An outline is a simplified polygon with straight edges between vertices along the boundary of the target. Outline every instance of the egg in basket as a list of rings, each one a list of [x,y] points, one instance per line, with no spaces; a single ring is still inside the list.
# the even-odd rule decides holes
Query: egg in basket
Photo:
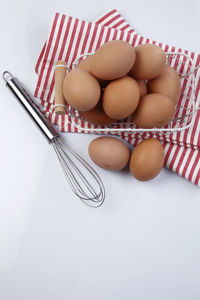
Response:
[[[170,133],[174,131],[183,130],[191,125],[194,119],[195,108],[194,95],[194,73],[191,58],[184,54],[178,53],[164,53],[161,48],[153,44],[144,44],[134,47],[128,43],[123,41],[118,40],[116,41],[111,41],[98,48],[94,54],[85,54],[77,58],[73,65],[73,70],[68,73],[63,82],[63,93],[74,126],[81,130],[89,130],[95,133],[102,133],[108,130],[112,133],[121,132],[129,132],[134,133],[143,131]],[[178,72],[168,64],[172,64],[175,59],[177,66],[183,62],[187,65],[187,73],[183,74]],[[187,95],[181,95],[181,80],[189,80],[189,91]],[[178,104],[180,97],[185,97],[185,106]],[[81,125],[81,120],[86,120],[89,126],[87,127]]]

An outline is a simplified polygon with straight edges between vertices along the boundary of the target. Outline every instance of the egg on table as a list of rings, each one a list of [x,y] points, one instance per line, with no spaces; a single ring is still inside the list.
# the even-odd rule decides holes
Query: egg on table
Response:
[[[150,138],[142,141],[135,147],[131,155],[130,161],[129,165],[131,173],[135,178],[142,181],[146,181],[151,179],[157,176],[160,172],[164,164],[164,152],[162,144],[156,139],[152,138]]]
[[[130,154],[127,145],[119,139],[111,137],[98,137],[91,142],[88,149],[89,155],[92,160],[94,163],[102,168],[109,170],[117,171],[122,169],[127,166],[129,159]]]

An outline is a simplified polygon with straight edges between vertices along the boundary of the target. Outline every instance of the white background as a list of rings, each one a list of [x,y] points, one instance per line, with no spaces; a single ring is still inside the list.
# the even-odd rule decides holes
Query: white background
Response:
[[[200,197],[198,188],[177,175],[165,169],[161,173],[156,179],[145,183],[136,181],[127,170],[120,173],[109,172],[96,167],[104,181],[106,189],[106,201],[102,207],[95,210],[83,205],[69,190],[54,152],[17,102],[4,86],[1,79],[0,86],[1,99],[0,136],[1,140],[0,155],[0,300],[66,300],[122,300],[142,299],[159,300],[200,300]],[[1,1],[0,18],[0,71],[9,70],[15,74],[33,94],[36,81],[34,70],[36,59],[47,36],[52,16],[57,11],[88,20],[93,20],[109,9],[117,8],[121,13],[135,28],[141,34],[161,41],[194,51],[200,51],[200,24],[199,20],[200,8],[199,1],[188,0],[148,1],[102,0],[97,2],[91,1],[59,1],[20,0],[16,1]],[[93,136],[73,134],[64,134],[63,139],[85,158],[89,159],[87,152],[88,145]]]

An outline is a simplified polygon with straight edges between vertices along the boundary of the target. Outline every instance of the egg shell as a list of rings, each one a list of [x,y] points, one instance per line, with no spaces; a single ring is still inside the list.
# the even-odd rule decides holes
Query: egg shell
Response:
[[[162,144],[156,139],[152,138],[148,139],[146,139],[139,143],[134,149],[131,155],[129,166],[132,174],[135,178],[142,181],[146,181],[151,179],[157,176],[160,172],[163,166],[164,162],[164,152]]]
[[[100,91],[100,86],[96,78],[86,71],[81,69],[76,69],[72,71],[65,77],[63,84],[63,93],[66,100],[68,104],[72,106],[74,108],[80,111],[87,111],[91,109],[96,106],[100,98],[101,90]]]
[[[152,79],[158,76],[162,71],[162,70],[166,63],[166,57],[162,49],[159,47],[155,45],[151,44],[144,44],[137,46],[133,49],[135,49],[136,58],[133,66],[129,74],[134,78],[137,79],[147,80]]]
[[[115,120],[111,118],[107,115],[106,114],[103,109],[102,105],[102,101],[99,101],[98,103],[92,110],[84,112],[81,112],[78,114],[86,120],[94,124],[98,124],[103,125],[110,124],[114,122],[115,122]]]
[[[153,79],[148,81],[148,91],[151,93],[159,93],[165,95],[169,97],[173,100],[176,105],[178,101],[181,93],[181,81],[179,76],[175,69],[167,65],[166,65],[159,76]]]
[[[93,55],[90,55],[88,56],[79,62],[77,68],[83,69],[84,70],[90,72],[91,68],[91,63]]]
[[[100,167],[109,170],[117,171],[122,169],[127,166],[129,159],[130,154],[127,145],[118,139],[111,137],[100,137],[95,139],[90,143],[88,151],[89,155],[93,162],[99,166]]]
[[[93,55],[89,55],[88,57],[84,59],[78,64],[77,68],[79,68],[89,72],[91,71],[91,63]],[[101,88],[105,88],[108,84],[109,82],[110,81],[106,80],[97,79],[99,83]]]
[[[104,91],[102,101],[103,108],[106,114],[112,118],[115,119],[123,119],[131,115],[135,110],[138,104],[140,95],[139,92],[139,88],[137,82],[132,78],[128,76],[125,76],[121,78],[116,80],[115,80],[108,84]]]
[[[135,53],[132,46],[128,43],[123,41],[118,40],[114,40],[106,43],[96,50],[93,56],[91,63],[91,73],[96,77],[100,79],[107,80],[113,80],[122,77],[128,73],[132,67],[134,63],[135,59]]]
[[[172,119],[174,115],[175,111],[175,105],[173,101],[168,97],[164,95],[158,94],[148,94],[141,98],[138,107],[133,115],[133,122],[137,125],[142,128],[159,128],[164,126],[168,124]]]
[[[147,94],[147,86],[145,80],[136,80],[136,81],[138,85],[140,94],[140,98]]]

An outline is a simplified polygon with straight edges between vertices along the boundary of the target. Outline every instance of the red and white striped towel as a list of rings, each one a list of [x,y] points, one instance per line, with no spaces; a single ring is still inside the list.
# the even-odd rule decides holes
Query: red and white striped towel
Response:
[[[36,71],[39,75],[35,92],[35,96],[39,98],[44,106],[47,117],[55,124],[59,124],[62,131],[79,132],[71,123],[70,116],[57,117],[52,112],[52,105],[54,101],[54,72],[53,67],[55,62],[59,59],[64,59],[70,68],[75,59],[81,54],[88,52],[93,52],[101,45],[109,40],[118,39],[124,40],[133,45],[137,45],[143,43],[154,43],[160,46],[164,51],[179,52],[187,54],[191,56],[195,62],[195,66],[198,66],[200,62],[200,55],[186,51],[147,39],[137,34],[134,30],[122,17],[116,10],[112,10],[100,18],[94,23],[81,20],[63,15],[57,13],[54,17],[48,39],[41,52],[36,65]],[[198,112],[194,123],[188,130],[172,134],[166,139],[165,135],[160,134],[156,136],[163,141],[165,150],[165,166],[199,186],[200,184],[200,128],[200,112]],[[130,143],[135,145],[143,138],[147,136],[151,136],[151,134],[138,134],[134,137],[130,134],[121,133],[121,137]],[[198,68],[196,71],[196,103],[200,100],[198,96],[200,87],[200,72]],[[183,63],[179,65],[175,62],[172,67],[184,69],[188,67]],[[183,81],[183,86],[184,92],[189,92],[189,85]],[[92,125],[82,121],[80,125],[88,127]]]

